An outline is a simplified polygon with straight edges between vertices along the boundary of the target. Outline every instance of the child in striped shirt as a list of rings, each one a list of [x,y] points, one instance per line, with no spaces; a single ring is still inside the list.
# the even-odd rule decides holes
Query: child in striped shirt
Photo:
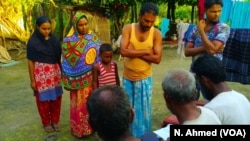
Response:
[[[120,82],[117,65],[112,59],[113,53],[112,48],[110,44],[105,43],[101,45],[99,50],[101,59],[101,61],[100,61],[94,65],[93,70],[93,85],[94,89],[101,87],[105,85],[115,85],[120,86]]]

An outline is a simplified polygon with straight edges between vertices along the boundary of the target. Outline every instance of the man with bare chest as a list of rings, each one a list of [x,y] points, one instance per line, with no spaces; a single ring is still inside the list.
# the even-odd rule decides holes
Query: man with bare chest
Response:
[[[124,58],[124,63],[123,78],[122,83],[125,90],[129,96],[130,102],[135,112],[135,115],[131,130],[134,137],[139,137],[148,132],[151,131],[152,109],[151,105],[152,93],[152,63],[159,64],[161,60],[162,54],[162,37],[161,33],[158,29],[154,28],[154,23],[159,12],[158,8],[155,4],[151,2],[147,2],[142,5],[139,16],[139,22],[126,25],[123,27],[121,43],[121,54]]]

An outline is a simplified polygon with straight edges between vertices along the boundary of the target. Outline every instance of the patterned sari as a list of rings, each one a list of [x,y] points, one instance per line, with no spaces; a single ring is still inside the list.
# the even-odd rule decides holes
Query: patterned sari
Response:
[[[71,133],[76,136],[80,137],[89,135],[94,132],[88,122],[88,113],[86,107],[86,103],[89,96],[93,92],[93,87],[92,68],[95,63],[99,61],[98,52],[99,54],[99,47],[101,43],[97,36],[92,33],[81,36],[80,37],[76,31],[72,36],[65,38],[61,48],[63,53],[62,58],[62,76],[64,88],[70,91],[70,123]],[[76,14],[74,18],[77,22],[83,15]]]

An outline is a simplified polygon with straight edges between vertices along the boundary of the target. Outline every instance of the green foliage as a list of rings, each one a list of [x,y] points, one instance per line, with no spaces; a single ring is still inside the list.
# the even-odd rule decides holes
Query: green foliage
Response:
[[[179,19],[183,19],[184,21],[190,19],[191,17],[191,6],[185,5],[181,6],[178,6],[175,12],[176,18]]]
[[[111,5],[115,3],[123,4],[127,5],[131,5],[135,4],[136,0],[64,0],[64,2],[63,0],[64,4],[88,4],[97,6],[101,6],[105,5],[108,6],[106,5]],[[55,2],[56,2],[60,0],[55,0]]]
[[[18,3],[19,4],[20,3],[29,5],[30,3],[31,5],[37,2],[42,2],[45,0],[7,0],[8,3],[13,4]]]
[[[136,1],[134,0],[103,0],[101,1],[106,1],[107,5],[108,4],[118,3],[127,5],[131,6],[131,5],[135,4]]]
[[[157,4],[163,4],[168,2],[170,0],[151,0],[149,1]],[[137,0],[137,2],[144,3],[144,2],[148,2],[148,0]]]
[[[168,4],[164,3],[158,6],[159,10],[159,17],[166,17],[167,13],[166,15],[167,11],[167,5]]]
[[[191,5],[189,6],[197,4],[197,1],[199,0],[178,0],[178,5],[182,6],[183,5]]]

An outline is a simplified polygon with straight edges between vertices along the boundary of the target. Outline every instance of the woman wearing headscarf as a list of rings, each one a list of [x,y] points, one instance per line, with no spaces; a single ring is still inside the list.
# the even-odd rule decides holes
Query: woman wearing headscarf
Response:
[[[93,130],[89,124],[88,119],[88,113],[86,107],[86,103],[89,96],[93,90],[93,82],[92,69],[94,64],[100,60],[98,56],[99,52],[99,47],[101,43],[97,36],[94,33],[88,32],[88,21],[86,15],[80,13],[76,13],[73,18],[74,35],[64,38],[62,46],[62,60],[63,84],[65,89],[70,91],[70,124],[71,134],[78,137],[81,137],[89,135],[93,133]]]
[[[28,64],[30,79],[30,85],[34,92],[34,96],[36,97],[36,102],[39,114],[43,125],[46,132],[60,131],[60,128],[58,124],[60,119],[61,104],[62,96],[63,92],[61,84],[61,67],[60,69],[61,64],[60,60],[61,56],[61,46],[59,41],[51,32],[51,23],[50,19],[46,16],[42,16],[36,19],[36,27],[27,44],[27,54]]]

